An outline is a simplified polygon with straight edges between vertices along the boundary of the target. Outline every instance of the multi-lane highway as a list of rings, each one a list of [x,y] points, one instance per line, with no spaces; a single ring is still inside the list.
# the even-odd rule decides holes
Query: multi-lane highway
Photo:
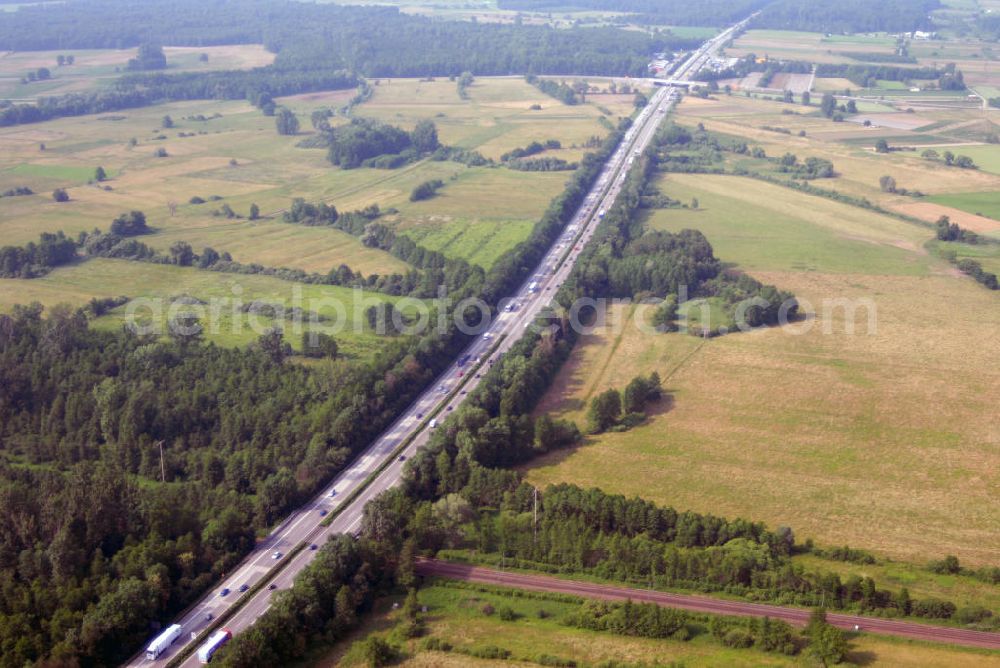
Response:
[[[219,585],[174,622],[182,626],[183,635],[154,661],[141,652],[128,665],[139,666],[164,665],[195,642],[201,642],[203,632],[243,597],[251,597],[224,624],[235,634],[249,627],[268,609],[273,592],[290,587],[295,576],[312,560],[316,548],[335,534],[359,532],[365,504],[381,492],[399,483],[407,459],[428,442],[435,423],[447,417],[480,382],[481,374],[519,339],[524,330],[531,325],[569,274],[581,249],[591,238],[603,213],[614,203],[634,158],[645,150],[665,114],[677,100],[678,90],[671,86],[658,87],[617,149],[606,163],[591,192],[536,269],[513,296],[501,304],[498,316],[402,415],[317,497],[291,514]],[[743,24],[732,27],[698,49],[671,74],[674,79],[691,77]],[[181,665],[197,665],[197,658],[192,654]],[[335,513],[334,520],[324,527],[324,518]],[[292,552],[302,544],[306,548]]]

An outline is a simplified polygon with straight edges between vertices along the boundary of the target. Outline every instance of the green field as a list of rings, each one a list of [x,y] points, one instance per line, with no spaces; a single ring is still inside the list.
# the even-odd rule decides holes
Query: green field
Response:
[[[932,241],[928,247],[953,252],[958,259],[968,258],[979,262],[984,270],[1000,275],[1000,243],[985,243],[973,245],[965,243]]]
[[[498,219],[487,219],[474,221],[463,220],[429,221],[431,224],[400,228],[422,246],[451,255],[461,256],[474,263],[489,268],[503,251],[527,236],[532,225],[529,221],[509,221]]]
[[[700,625],[692,625],[693,638],[687,641],[630,637],[575,628],[563,624],[561,620],[575,610],[579,604],[540,596],[521,597],[516,590],[492,587],[485,591],[462,588],[446,581],[433,581],[419,591],[419,602],[429,608],[424,616],[426,631],[420,639],[402,640],[396,629],[401,614],[390,609],[390,601],[384,599],[376,605],[376,614],[351,636],[355,643],[338,649],[311,663],[318,666],[365,666],[362,639],[372,634],[383,636],[402,650],[403,655],[397,665],[413,668],[435,666],[507,666],[544,664],[541,655],[577,662],[576,665],[596,665],[602,662],[627,662],[631,665],[736,666],[808,666],[805,656],[789,657],[748,649],[728,649],[708,635]],[[907,667],[946,667],[967,665],[970,661],[982,666],[1000,665],[997,654],[862,635],[850,638],[848,660],[855,665],[877,665]],[[454,650],[474,650],[491,646],[510,651],[508,660],[476,659]],[[453,645],[452,652],[423,650],[424,638],[435,638]],[[487,604],[495,609],[509,608],[516,618],[504,622],[498,614],[486,615],[482,611]]]
[[[995,220],[1000,220],[1000,192],[981,192],[937,195],[930,197],[929,201],[951,207],[977,215],[986,216]]]
[[[161,334],[172,313],[186,312],[191,309],[173,305],[176,297],[192,297],[206,304],[197,314],[205,330],[205,339],[223,345],[245,345],[254,341],[268,326],[279,325],[286,333],[286,338],[296,350],[301,348],[301,333],[311,329],[307,318],[299,328],[293,321],[276,322],[266,317],[251,316],[239,312],[239,305],[257,300],[314,311],[328,319],[320,323],[321,331],[329,332],[336,338],[342,354],[349,359],[368,358],[386,344],[386,339],[369,330],[364,324],[364,308],[385,301],[398,303],[399,299],[375,292],[336,287],[300,284],[265,276],[228,274],[174,266],[98,258],[54,270],[44,277],[29,280],[0,279],[0,311],[7,311],[15,304],[36,301],[49,305],[63,303],[80,307],[93,298],[127,296],[133,301],[94,321],[95,327],[119,329],[133,313],[138,322],[153,324]],[[414,302],[410,299],[401,305],[405,313],[412,313]]]
[[[56,164],[22,163],[4,171],[5,182],[20,182],[25,179],[63,183],[83,184],[94,177],[94,170],[88,167]]]
[[[984,145],[980,146],[964,146],[956,147],[952,150],[957,154],[966,155],[973,159],[973,160],[980,169],[994,174],[1000,174],[1000,145]]]
[[[792,193],[779,186],[737,178],[721,178],[677,174],[662,179],[655,185],[667,195],[680,201],[699,200],[700,210],[671,209],[654,212],[649,221],[651,228],[675,231],[688,227],[702,230],[713,243],[719,257],[748,270],[780,270],[784,271],[927,275],[928,265],[915,250],[929,234],[923,230],[894,219],[821,198]],[[741,193],[740,197],[731,196],[734,189]]]
[[[783,328],[729,335],[704,341],[683,334],[649,335],[627,324],[584,337],[539,408],[583,422],[587,400],[607,387],[623,387],[635,375],[657,369],[671,398],[653,410],[648,423],[626,432],[590,437],[574,451],[550,454],[528,467],[529,481],[541,485],[562,481],[643,497],[679,508],[765,521],[771,526],[792,526],[800,540],[811,535],[822,545],[849,544],[895,558],[924,562],[951,552],[976,565],[1000,562],[1000,546],[995,539],[1000,464],[991,401],[1000,380],[1000,345],[991,334],[1000,324],[999,299],[923,249],[930,229],[775,186],[726,176],[668,175],[657,186],[674,198],[699,197],[701,210],[659,210],[648,219],[651,228],[675,230],[690,226],[704,231],[720,258],[800,297],[807,319]],[[632,311],[620,306],[611,314],[622,323]],[[848,315],[840,299],[860,305]]]

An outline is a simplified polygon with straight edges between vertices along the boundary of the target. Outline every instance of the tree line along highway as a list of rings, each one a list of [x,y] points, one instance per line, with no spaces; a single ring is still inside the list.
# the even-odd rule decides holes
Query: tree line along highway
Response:
[[[135,666],[199,665],[195,650],[222,626],[236,634],[246,629],[268,610],[273,592],[290,587],[296,575],[311,562],[316,548],[336,533],[359,533],[365,503],[400,482],[407,458],[426,444],[438,420],[448,416],[480,382],[482,373],[514,344],[548,304],[558,288],[568,276],[581,249],[589,242],[602,216],[618,196],[633,157],[644,152],[662,120],[679,98],[676,86],[658,86],[603,169],[583,204],[536,268],[513,296],[503,302],[499,315],[417,399],[383,433],[318,495],[286,518],[219,585],[186,610],[174,623],[180,626],[180,636],[154,657],[147,658],[145,648],[126,665]],[[673,80],[688,79],[747,22],[728,28],[691,54],[670,73]]]

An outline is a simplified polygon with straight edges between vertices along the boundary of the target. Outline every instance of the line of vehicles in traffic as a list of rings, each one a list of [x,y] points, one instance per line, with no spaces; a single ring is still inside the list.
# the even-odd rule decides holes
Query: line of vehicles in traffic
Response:
[[[559,259],[567,247],[575,245],[570,251],[570,258],[579,254],[590,235],[577,237],[581,228],[594,214],[595,209],[607,194],[615,195],[615,190],[605,191],[610,180],[615,179],[613,186],[624,177],[624,172],[607,169],[598,182],[598,188],[588,195],[581,210],[565,229],[556,243],[553,259],[548,260],[527,286],[527,294],[504,305],[502,310],[508,313],[518,310],[522,304],[539,293],[545,280],[555,274],[560,264]],[[624,159],[629,163],[641,154],[641,149],[633,147],[632,141],[650,116],[663,107],[664,99],[659,104],[653,105],[642,111],[635,124],[626,134],[626,139],[617,150],[612,161],[614,165],[621,165]],[[148,646],[145,655],[147,659],[155,660],[182,636],[182,627],[175,623],[157,636]],[[210,636],[198,649],[198,659],[203,663],[208,663],[215,652],[233,637],[227,629],[221,629]],[[474,359],[478,365],[482,357],[468,353],[462,355],[457,362],[459,379],[465,374],[465,368]],[[438,392],[444,395],[448,394],[450,382],[446,382],[438,386]],[[278,550],[270,555],[273,560],[281,559],[284,555]],[[603,207],[597,211],[597,219],[603,219],[607,210]],[[438,427],[438,418],[432,418],[428,424],[431,429]],[[492,340],[492,332],[485,332],[482,337],[485,341]],[[219,595],[223,597],[230,595],[229,588],[223,588]],[[249,590],[249,583],[239,587],[240,594]],[[664,98],[668,104],[674,93],[672,89]],[[416,413],[417,420],[423,420],[423,413]],[[277,587],[272,582],[267,588],[273,591]],[[327,516],[327,511],[321,508],[320,515]],[[331,490],[330,497],[337,495],[337,490]],[[315,550],[318,546],[314,544],[308,549]],[[212,617],[210,613],[205,618],[210,621]],[[447,411],[455,407],[450,404]],[[192,631],[192,639],[197,635]],[[550,284],[545,290],[552,289]]]
[[[147,660],[155,660],[182,636],[182,627],[178,624],[173,624],[156,637],[148,646],[145,654]],[[197,657],[200,663],[208,664],[216,652],[232,638],[232,633],[227,629],[219,629],[197,649]]]

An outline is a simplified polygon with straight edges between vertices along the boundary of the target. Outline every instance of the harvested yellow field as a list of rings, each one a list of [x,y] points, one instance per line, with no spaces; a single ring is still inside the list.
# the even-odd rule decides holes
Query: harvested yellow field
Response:
[[[645,334],[632,325],[633,307],[613,306],[613,323],[623,323],[584,337],[540,407],[583,423],[588,398],[609,387],[623,388],[633,376],[657,370],[669,395],[644,424],[630,431],[590,437],[577,450],[550,454],[532,465],[527,476],[536,485],[565,481],[651,499],[683,509],[766,521],[770,526],[792,526],[800,540],[810,536],[825,545],[845,544],[920,563],[951,553],[972,564],[1000,563],[1000,428],[995,419],[995,398],[1000,395],[1000,298],[925,253],[919,244],[931,231],[884,216],[773,186],[724,176],[668,175],[656,185],[673,198],[699,197],[701,210],[659,210],[647,221],[651,228],[675,230],[691,226],[703,230],[721,259],[735,262],[761,280],[798,295],[807,318],[784,327],[701,340],[685,334]]]

